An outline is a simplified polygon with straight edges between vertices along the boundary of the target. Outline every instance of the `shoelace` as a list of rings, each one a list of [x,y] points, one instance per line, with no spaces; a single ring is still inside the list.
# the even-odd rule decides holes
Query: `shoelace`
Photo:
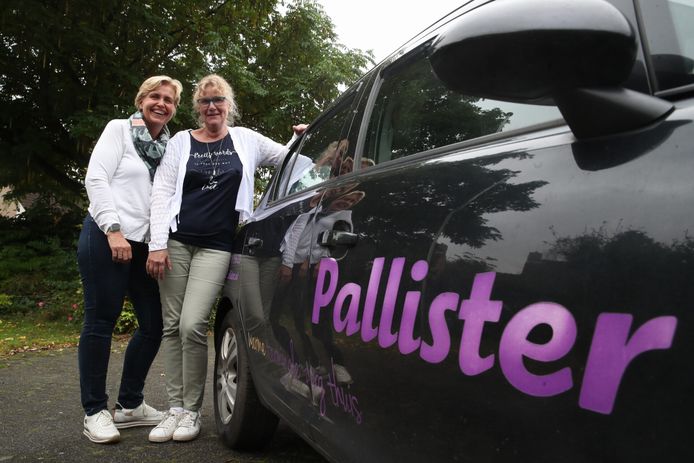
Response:
[[[184,417],[183,417],[179,423],[179,427],[190,427],[194,426],[195,422],[195,420],[192,414],[190,413],[185,413]]]
[[[176,414],[172,412],[168,412],[168,415],[164,421],[160,423],[157,427],[163,427],[165,428],[173,425],[176,419]]]
[[[105,410],[103,410],[99,412],[97,417],[95,421],[96,421],[97,424],[101,425],[105,425],[109,424],[112,420],[109,412]],[[105,421],[105,423],[101,422]]]

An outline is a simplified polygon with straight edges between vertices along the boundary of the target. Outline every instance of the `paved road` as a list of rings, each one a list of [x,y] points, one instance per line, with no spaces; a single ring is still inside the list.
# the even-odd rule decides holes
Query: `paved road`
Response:
[[[21,354],[6,361],[0,361],[0,461],[23,462],[51,461],[88,463],[127,462],[153,463],[158,462],[325,462],[320,456],[282,423],[269,447],[261,453],[247,454],[238,453],[226,448],[216,436],[212,401],[212,381],[213,349],[209,348],[210,356],[206,394],[203,406],[203,425],[201,435],[197,440],[187,443],[170,442],[162,444],[148,443],[147,436],[150,428],[137,428],[121,430],[121,443],[113,445],[101,445],[90,443],[82,433],[83,412],[79,402],[79,387],[76,347],[61,351]],[[162,360],[159,354],[152,368],[145,389],[146,402],[162,410],[166,403]],[[117,396],[117,387],[122,365],[124,344],[114,343],[108,375],[110,406]]]

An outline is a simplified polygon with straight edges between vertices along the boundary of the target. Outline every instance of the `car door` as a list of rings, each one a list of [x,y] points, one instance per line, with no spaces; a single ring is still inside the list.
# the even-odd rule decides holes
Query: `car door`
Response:
[[[335,220],[322,220],[311,253],[317,262],[312,300],[307,305],[313,326],[329,344],[324,346],[323,404],[315,433],[337,461],[622,461],[687,461],[686,435],[690,425],[692,375],[680,368],[692,347],[691,289],[690,238],[693,159],[691,155],[692,99],[681,99],[677,110],[666,119],[638,132],[578,141],[552,106],[532,106],[450,94],[438,84],[426,64],[426,45],[383,70],[374,89],[358,143],[354,175],[343,178],[325,190],[318,209]],[[646,77],[635,69],[631,87],[649,89]]]
[[[307,438],[311,438],[308,420],[315,408],[310,378],[310,360],[313,350],[305,332],[306,318],[301,309],[306,296],[309,274],[302,264],[309,248],[305,230],[311,230],[320,198],[323,193],[322,184],[340,175],[342,160],[347,150],[347,143],[342,135],[349,129],[359,85],[346,92],[334,106],[310,125],[299,144],[288,155],[252,218],[239,233],[239,250],[232,257],[229,292],[233,304],[240,308],[250,353],[252,374],[259,394],[275,412],[287,420]]]
[[[451,288],[444,287],[449,263],[459,258],[447,249],[466,242],[475,245],[496,237],[494,230],[483,222],[473,206],[480,196],[508,182],[514,171],[495,168],[499,153],[513,152],[513,158],[522,158],[530,146],[538,146],[537,134],[523,133],[523,126],[545,123],[544,137],[552,134],[570,140],[555,108],[539,108],[526,105],[503,105],[462,97],[449,92],[435,79],[426,58],[426,43],[383,70],[370,100],[370,117],[362,126],[358,172],[327,188],[319,208],[334,220],[323,219],[312,253],[319,264],[312,307],[312,324],[331,343],[323,348],[326,370],[324,404],[317,432],[326,443],[338,443],[329,449],[341,461],[420,461],[424,458],[447,459],[464,415],[447,413],[457,406],[451,401],[451,390],[462,386],[456,375],[448,375],[457,366],[447,353],[455,336],[455,308],[459,303],[457,293],[469,282],[459,281]],[[530,182],[506,188],[496,208],[506,211],[523,210],[540,183]],[[504,139],[490,147],[463,149],[484,137]],[[513,143],[503,134],[518,133]],[[450,226],[459,232],[448,236]]]

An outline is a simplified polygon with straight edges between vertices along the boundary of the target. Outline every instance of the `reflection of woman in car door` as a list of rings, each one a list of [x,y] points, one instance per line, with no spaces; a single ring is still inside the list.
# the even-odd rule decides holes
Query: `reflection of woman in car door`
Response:
[[[290,185],[289,194],[307,189],[330,178],[333,173],[337,171],[337,167],[340,163],[349,146],[349,141],[345,139],[338,141],[334,141],[320,154],[314,163],[309,157],[298,155],[295,171],[290,179]]]
[[[289,229],[282,245],[282,264],[280,268],[280,280],[284,296],[277,299],[278,304],[273,305],[274,310],[270,317],[275,335],[283,348],[288,350],[290,343],[289,333],[277,321],[283,308],[282,301],[287,302],[292,312],[293,322],[299,337],[296,347],[300,355],[319,371],[332,369],[336,382],[347,383],[351,382],[351,377],[345,367],[342,354],[334,342],[331,322],[329,318],[323,318],[318,325],[311,324],[312,335],[320,341],[330,359],[332,365],[327,368],[319,368],[320,361],[306,332],[305,323],[315,288],[315,280],[320,260],[331,255],[329,248],[314,244],[321,233],[333,230],[336,223],[341,222],[351,231],[352,224],[350,208],[364,198],[364,191],[351,191],[333,200],[325,210],[315,209],[298,217]]]

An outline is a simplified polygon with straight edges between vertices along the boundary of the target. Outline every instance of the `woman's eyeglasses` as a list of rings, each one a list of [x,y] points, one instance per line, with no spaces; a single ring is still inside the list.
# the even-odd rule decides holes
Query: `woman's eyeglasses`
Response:
[[[212,104],[217,105],[226,101],[226,97],[222,96],[214,96],[216,97],[212,97],[202,98],[198,99],[197,102],[200,106],[204,107],[208,107]]]

